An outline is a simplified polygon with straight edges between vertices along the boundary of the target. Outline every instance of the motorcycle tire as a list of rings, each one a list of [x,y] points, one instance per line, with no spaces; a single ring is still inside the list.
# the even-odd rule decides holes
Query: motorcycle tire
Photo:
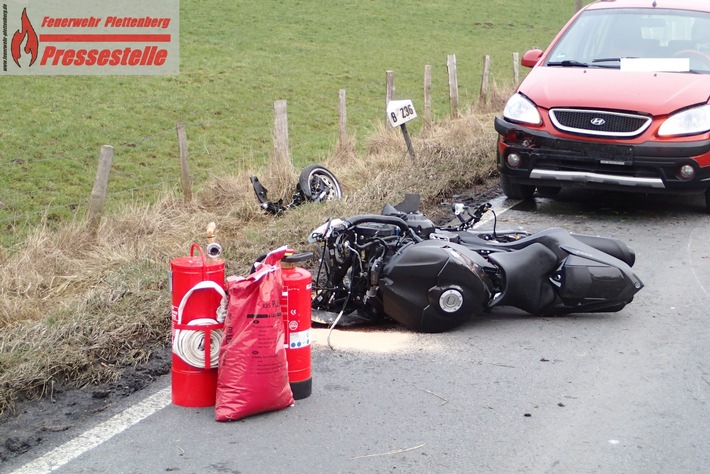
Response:
[[[298,185],[306,200],[318,202],[329,201],[342,198],[342,191],[340,183],[333,173],[323,166],[316,164],[305,166],[300,175]]]

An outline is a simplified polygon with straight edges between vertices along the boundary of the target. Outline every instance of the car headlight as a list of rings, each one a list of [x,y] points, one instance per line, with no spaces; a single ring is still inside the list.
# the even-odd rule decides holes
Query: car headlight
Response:
[[[511,121],[539,125],[542,123],[542,118],[536,107],[529,99],[518,93],[515,93],[507,102],[503,114],[505,118]]]
[[[710,105],[706,104],[701,106],[685,110],[672,115],[661,125],[658,131],[658,136],[692,135],[710,131]]]

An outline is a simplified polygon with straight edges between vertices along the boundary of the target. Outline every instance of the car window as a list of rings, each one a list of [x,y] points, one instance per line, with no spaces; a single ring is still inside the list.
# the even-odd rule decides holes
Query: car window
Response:
[[[552,47],[545,65],[552,66],[601,67],[616,68],[620,67],[622,58],[677,58],[684,59],[685,71],[699,73],[710,73],[710,13],[664,9],[608,9],[606,10],[591,10],[583,12]]]

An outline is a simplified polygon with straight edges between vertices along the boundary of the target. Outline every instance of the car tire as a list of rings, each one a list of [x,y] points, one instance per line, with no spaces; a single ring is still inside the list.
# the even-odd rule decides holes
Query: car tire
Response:
[[[705,202],[706,206],[705,211],[710,214],[710,188],[708,188],[705,192]]]
[[[538,186],[537,191],[540,196],[548,198],[554,197],[559,194],[561,190],[561,186]]]
[[[535,186],[529,185],[523,185],[511,182],[510,178],[508,176],[501,174],[500,179],[501,186],[504,193],[508,198],[515,199],[526,200],[531,198],[535,191]]]

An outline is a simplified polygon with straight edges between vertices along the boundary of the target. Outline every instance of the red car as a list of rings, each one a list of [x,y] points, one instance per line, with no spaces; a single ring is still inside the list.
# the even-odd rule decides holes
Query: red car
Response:
[[[532,69],[506,104],[502,118],[496,116],[495,127],[498,133],[497,164],[504,193],[511,198],[530,199],[536,190],[542,196],[553,196],[564,186],[578,186],[619,191],[682,193],[705,193],[706,208],[710,213],[710,0],[602,0],[582,8],[558,34],[547,49],[526,51],[520,63]]]

